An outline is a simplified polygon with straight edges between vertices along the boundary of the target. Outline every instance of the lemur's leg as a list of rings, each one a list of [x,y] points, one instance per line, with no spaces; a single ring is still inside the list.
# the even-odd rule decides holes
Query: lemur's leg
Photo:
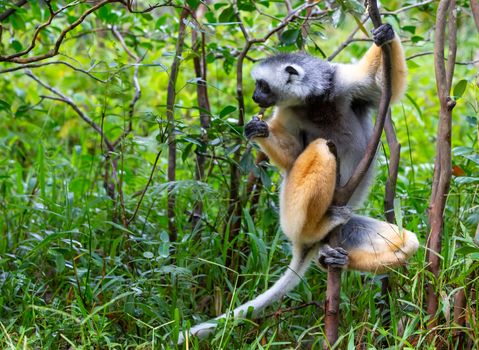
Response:
[[[392,101],[394,102],[400,99],[404,92],[407,84],[406,78],[407,74],[407,68],[403,50],[400,40],[395,34],[391,26],[387,23],[382,25],[373,31],[373,37],[374,43],[357,64],[338,65],[338,72],[337,76],[341,77],[339,83],[347,89],[352,89],[352,95],[357,96],[363,99],[371,99],[372,96],[376,95],[373,100],[379,98],[378,94],[382,83],[382,53],[381,46],[387,43],[391,43],[392,71]]]
[[[297,138],[288,131],[285,126],[281,123],[279,118],[274,117],[266,122],[254,116],[253,118],[245,127],[245,136],[249,139],[251,139],[260,146],[264,153],[269,157],[270,161],[280,168],[284,172],[289,171],[293,165],[295,160],[301,151],[301,146]]]
[[[405,264],[407,259],[413,255],[418,249],[419,243],[415,234],[409,231],[404,229],[400,232],[398,226],[382,221],[362,216],[353,215],[350,220],[343,225],[341,231],[338,235],[329,237],[329,245],[341,247],[347,252],[349,260],[345,268],[378,273],[384,272],[388,270]],[[325,252],[320,250],[319,255],[319,262],[324,266],[324,258]]]
[[[322,139],[317,139],[309,144],[297,159],[291,169],[286,175],[282,185],[280,199],[280,214],[281,226],[285,234],[294,242],[301,242],[306,244],[318,242],[334,228],[348,220],[351,215],[350,209],[343,207],[333,207],[329,209],[334,193],[336,182],[336,158],[327,141]]]

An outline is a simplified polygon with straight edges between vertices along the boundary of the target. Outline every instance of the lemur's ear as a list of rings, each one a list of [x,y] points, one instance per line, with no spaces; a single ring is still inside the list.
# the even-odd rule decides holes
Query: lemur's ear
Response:
[[[285,67],[285,71],[291,75],[299,75],[299,72],[292,66],[289,65]]]

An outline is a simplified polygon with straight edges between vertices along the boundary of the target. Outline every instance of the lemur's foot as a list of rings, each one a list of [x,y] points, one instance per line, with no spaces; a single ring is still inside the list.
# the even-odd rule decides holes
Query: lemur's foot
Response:
[[[351,207],[347,206],[331,206],[328,210],[329,217],[334,224],[333,226],[335,227],[339,225],[343,224],[350,220],[351,217],[353,212]]]
[[[349,260],[347,251],[340,247],[333,248],[328,245],[325,245],[320,249],[317,262],[322,268],[327,269],[328,266],[343,268],[347,267]]]
[[[268,124],[256,116],[254,116],[251,121],[246,124],[244,128],[244,133],[247,138],[250,139],[254,137],[268,137],[269,135],[269,131]]]
[[[394,31],[391,25],[387,23],[385,23],[380,26],[372,31],[374,43],[378,46],[382,46],[387,43],[391,42],[394,39],[395,35]]]

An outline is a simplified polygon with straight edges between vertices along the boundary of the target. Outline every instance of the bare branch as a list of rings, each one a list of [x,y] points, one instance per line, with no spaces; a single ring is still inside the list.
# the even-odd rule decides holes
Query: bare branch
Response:
[[[418,3],[406,6],[402,8],[398,9],[394,11],[387,11],[381,12],[381,15],[396,15],[403,12],[410,10],[414,8],[426,5],[433,2],[435,0],[427,0],[420,3]]]
[[[360,29],[360,27],[358,24],[357,26],[351,33],[345,41],[339,45],[337,49],[327,58],[327,62],[332,60],[343,50],[351,43],[356,40],[353,38]],[[365,18],[360,22],[363,24],[368,20],[369,16],[365,16]]]
[[[87,70],[76,67],[69,63],[64,61],[51,61],[53,62],[34,63],[17,66],[10,68],[0,70],[0,74],[12,72],[24,69],[37,68],[52,65],[64,65],[72,69],[72,70],[80,72],[87,75],[93,79],[99,82],[103,83],[107,83],[109,81],[107,80],[102,80],[90,73],[90,70],[95,66],[93,66]]]
[[[123,141],[123,140],[132,130],[132,122],[136,104],[141,96],[141,87],[138,80],[139,66],[142,58],[137,55],[128,48],[121,33],[113,25],[112,30],[114,35],[118,40],[126,53],[129,56],[135,60],[135,65],[133,77],[133,84],[135,91],[134,95],[129,105],[128,112],[128,125],[126,129],[113,143],[114,147]]]
[[[120,44],[126,53],[138,63],[140,60],[140,59],[136,53],[132,52],[128,47],[126,44],[122,35],[115,26],[112,26],[111,30],[114,35],[120,43]]]
[[[42,96],[42,97],[63,102],[71,106],[74,111],[101,136],[105,143],[109,151],[113,151],[113,147],[107,138],[102,129],[99,125],[94,122],[87,114],[83,112],[75,102],[65,95],[58,90],[57,90],[46,83],[42,81],[37,77],[30,71],[27,71],[26,74],[40,85],[50,91],[54,94],[58,96],[58,98],[53,97],[49,96]]]
[[[186,7],[174,4],[172,0],[169,0],[163,3],[159,2],[153,5],[149,5],[147,8],[139,10],[134,10],[133,7],[133,1],[131,0],[119,0],[122,4],[126,6],[129,11],[129,12],[133,13],[140,14],[151,12],[156,9],[164,7],[172,7],[185,9]]]
[[[139,200],[138,201],[133,214],[127,222],[128,225],[134,220],[138,212],[144,197],[152,181],[153,176],[155,172],[159,158],[162,152],[161,148],[157,153],[151,172],[146,185],[142,191],[141,190],[141,195]]]

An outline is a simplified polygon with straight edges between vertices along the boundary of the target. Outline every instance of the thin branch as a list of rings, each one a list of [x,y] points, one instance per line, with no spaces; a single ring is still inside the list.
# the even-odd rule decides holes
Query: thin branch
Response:
[[[427,0],[420,3],[418,3],[406,6],[402,8],[398,9],[394,11],[387,11],[381,12],[381,15],[396,15],[403,12],[410,10],[414,8],[426,5],[433,2],[435,0]]]
[[[90,71],[94,66],[87,70],[76,67],[69,63],[64,61],[51,61],[53,62],[34,63],[17,66],[10,68],[0,70],[0,74],[2,74],[16,71],[24,69],[37,68],[46,66],[51,65],[64,65],[72,69],[72,70],[80,72],[87,75],[93,79],[99,82],[103,83],[107,83],[109,81],[107,80],[103,80],[97,77],[90,73]]]
[[[434,51],[427,51],[425,52],[421,52],[410,56],[406,58],[406,60],[410,60],[418,57],[434,54]]]
[[[140,57],[130,50],[127,46],[121,33],[113,25],[112,30],[114,35],[118,40],[126,53],[129,56],[135,60],[135,65],[133,77],[133,84],[135,92],[129,105],[128,112],[128,125],[126,129],[113,143],[114,147],[123,141],[125,137],[129,135],[132,130],[132,122],[136,104],[141,96],[141,88],[138,77],[139,69],[140,62],[142,61],[142,57]]]
[[[19,8],[25,5],[28,1],[29,0],[21,0],[19,1],[13,5],[13,7],[5,11],[4,13],[0,14],[0,22],[4,21],[7,18],[11,15],[16,12],[17,8]]]
[[[48,20],[37,28],[34,33],[30,46],[24,50],[14,54],[6,56],[0,56],[0,62],[4,61],[8,62],[23,63],[29,63],[39,61],[57,55],[60,47],[66,35],[72,30],[82,23],[86,18],[89,15],[98,9],[109,3],[122,2],[119,0],[104,0],[99,2],[86,11],[75,21],[67,27],[63,29],[56,41],[55,40],[54,48],[43,54],[26,58],[20,57],[29,53],[35,47],[39,33],[44,28],[50,25],[54,17],[63,11],[67,7],[71,6],[71,4],[55,12],[52,8],[50,2],[46,2],[50,12],[50,16]]]
[[[140,59],[136,53],[132,52],[128,47],[126,44],[122,35],[118,30],[116,26],[112,26],[111,31],[112,29],[112,32],[117,39],[124,50],[130,57],[138,63],[140,60]]]
[[[353,38],[360,29],[360,27],[358,24],[356,27],[351,33],[345,41],[339,45],[335,51],[327,58],[327,62],[332,60],[343,50],[351,43],[356,40]],[[362,19],[361,23],[363,24],[368,20],[369,16],[364,16],[366,17]]]
[[[410,60],[415,58],[423,56],[430,55],[434,54],[434,51],[426,51],[428,52],[423,52],[412,55],[406,58],[406,60]],[[457,61],[456,60],[455,65],[473,65],[479,63],[479,59],[475,59],[477,60],[467,61]],[[445,61],[449,61],[449,59],[444,57]]]
[[[71,106],[74,111],[89,125],[98,133],[99,133],[107,147],[109,151],[113,151],[113,147],[104,133],[100,126],[93,121],[88,115],[83,112],[75,102],[68,97],[62,93],[41,80],[37,77],[30,71],[27,71],[26,74],[40,85],[50,91],[54,94],[58,96],[58,98],[49,96],[42,96],[44,98],[63,102]]]
[[[400,153],[401,145],[398,141],[396,135],[392,121],[391,114],[391,110],[389,110],[386,119],[384,128],[390,153],[389,159],[388,176],[386,183],[385,190],[384,207],[386,220],[391,223],[395,223],[394,202],[396,191],[396,187],[400,157]]]
[[[141,192],[141,196],[137,203],[137,204],[133,213],[131,217],[127,222],[128,225],[134,220],[138,212],[145,195],[152,181],[157,165],[160,156],[162,152],[161,148],[157,153],[151,172],[146,185],[142,191]]]
[[[154,5],[150,5],[146,8],[141,10],[134,10],[133,7],[133,1],[131,0],[119,0],[119,2],[126,6],[130,13],[141,14],[151,12],[156,9],[164,7],[172,7],[185,9],[185,7],[174,4],[172,0],[167,1],[163,3],[158,2],[158,3]]]

